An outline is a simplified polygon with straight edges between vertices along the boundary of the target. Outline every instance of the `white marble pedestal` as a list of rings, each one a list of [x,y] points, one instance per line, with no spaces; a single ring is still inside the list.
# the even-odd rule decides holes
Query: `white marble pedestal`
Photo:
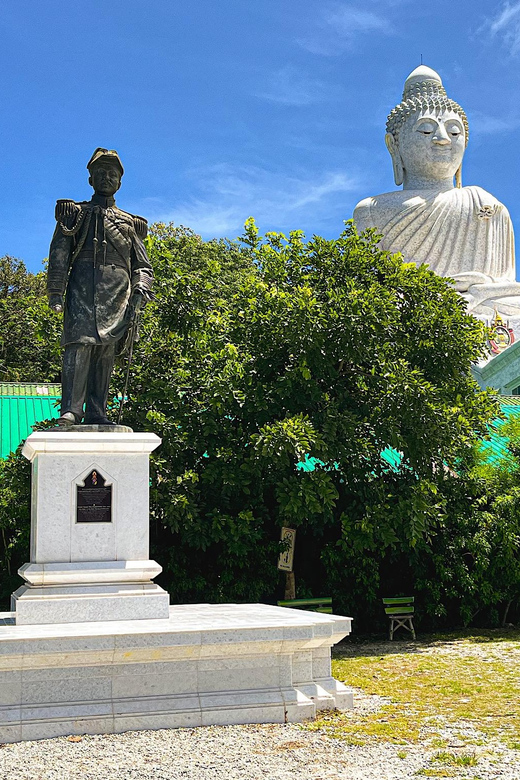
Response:
[[[19,570],[26,583],[13,594],[12,612],[0,614],[0,743],[84,733],[114,733],[129,730],[217,724],[292,722],[315,717],[317,710],[352,707],[352,693],[331,677],[331,647],[350,632],[351,618],[256,604],[192,605],[169,606],[169,595],[151,581],[162,568],[148,557],[148,456],[161,440],[152,434],[75,431],[47,432],[31,434],[22,452],[32,463],[31,561]],[[77,504],[88,499],[77,488],[94,484],[93,469],[101,487],[110,486],[110,514],[95,503],[89,520],[80,522]]]
[[[161,572],[161,567],[149,558],[149,455],[161,442],[154,433],[105,432],[76,430],[33,432],[26,441],[22,452],[32,463],[31,543],[30,562],[21,567],[19,574],[27,582],[12,595],[11,609],[15,612],[17,625],[141,619],[167,619],[169,614],[169,595],[151,580]],[[105,484],[111,495],[110,508],[103,522],[82,522],[77,507],[79,492],[88,477],[95,472],[96,485]]]
[[[331,677],[330,647],[350,632],[350,618],[256,604],[198,605],[171,606],[169,619],[45,625],[11,625],[13,615],[0,613],[0,743],[76,734],[114,733],[130,730],[220,724],[295,722],[314,717],[319,710],[352,707],[352,692]]]

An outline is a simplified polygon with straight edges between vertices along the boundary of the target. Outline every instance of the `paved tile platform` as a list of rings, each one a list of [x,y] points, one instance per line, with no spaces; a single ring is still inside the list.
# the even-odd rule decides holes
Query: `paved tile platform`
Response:
[[[13,613],[0,613],[0,743],[83,733],[112,733],[130,730],[218,724],[293,722],[316,716],[317,710],[352,707],[352,693],[330,676],[330,647],[351,632],[351,618],[257,604],[199,604],[171,606],[169,619],[91,622],[42,625],[13,625]]]

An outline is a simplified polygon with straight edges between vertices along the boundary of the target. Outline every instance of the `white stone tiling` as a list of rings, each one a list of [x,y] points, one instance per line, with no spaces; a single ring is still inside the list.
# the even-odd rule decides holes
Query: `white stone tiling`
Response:
[[[352,693],[328,676],[332,638],[350,631],[350,619],[265,605],[203,605],[171,606],[169,620],[154,620],[65,624],[0,626],[0,742],[42,738],[75,733],[112,733],[126,730],[198,725],[298,721],[314,716],[319,709],[352,707]],[[303,668],[307,678],[312,672],[316,652],[316,669],[325,675],[322,679],[301,680]],[[293,637],[287,643],[283,638],[287,632]]]

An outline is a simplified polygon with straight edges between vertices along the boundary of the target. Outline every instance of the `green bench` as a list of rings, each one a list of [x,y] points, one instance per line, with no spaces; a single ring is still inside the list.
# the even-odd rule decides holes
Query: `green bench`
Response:
[[[323,613],[332,614],[332,597],[324,597],[322,598],[295,599],[280,601],[277,602],[279,606],[291,608],[302,609]]]
[[[417,639],[416,638],[415,630],[413,625],[414,605],[414,596],[410,597],[394,597],[382,599],[386,614],[390,621],[389,634],[390,641],[392,641],[395,630],[402,627],[411,632],[413,640]]]

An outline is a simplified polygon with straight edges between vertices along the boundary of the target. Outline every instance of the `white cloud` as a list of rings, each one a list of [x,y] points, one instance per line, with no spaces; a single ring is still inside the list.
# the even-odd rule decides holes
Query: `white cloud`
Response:
[[[485,26],[492,36],[500,36],[512,55],[514,56],[520,53],[520,2],[504,2],[496,17],[489,19]]]
[[[520,127],[520,116],[516,117],[509,116],[509,117],[487,115],[477,111],[471,112],[470,131],[470,135],[474,132],[478,135],[485,135],[507,133],[516,130]]]
[[[338,90],[332,85],[318,79],[309,78],[292,66],[287,66],[268,76],[261,89],[255,92],[256,96],[269,101],[295,107],[308,105],[326,100],[338,95]]]
[[[312,53],[328,56],[339,55],[347,49],[352,48],[362,34],[372,34],[394,35],[395,31],[388,19],[383,15],[372,11],[354,7],[350,5],[336,3],[326,5],[320,19],[313,20],[312,33],[300,38],[297,43]]]
[[[385,18],[369,11],[343,6],[328,14],[326,19],[327,23],[334,27],[341,34],[353,37],[356,33],[361,32],[383,31],[387,33],[391,30],[391,26]]]
[[[337,197],[344,193],[351,192],[359,188],[359,182],[341,171],[330,171],[317,177],[298,175],[289,176],[285,173],[271,171],[255,166],[234,167],[227,164],[220,164],[204,170],[199,169],[191,172],[193,180],[204,183],[202,195],[170,207],[154,208],[153,220],[185,225],[206,237],[225,236],[232,237],[241,233],[245,220],[250,216],[254,216],[261,230],[284,229],[297,229],[304,220],[312,219],[313,229],[318,229],[319,222],[330,217],[331,207],[338,207]]]

